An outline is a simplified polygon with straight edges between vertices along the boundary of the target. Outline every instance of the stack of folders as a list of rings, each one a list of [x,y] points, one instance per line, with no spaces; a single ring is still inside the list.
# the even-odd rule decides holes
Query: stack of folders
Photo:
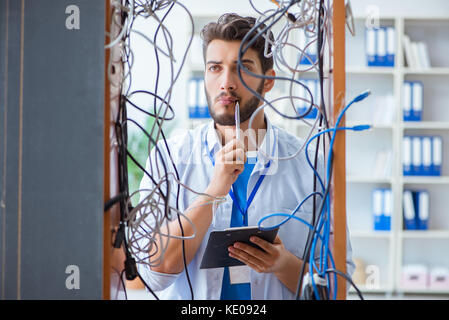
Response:
[[[188,100],[189,118],[193,119],[198,118],[210,118],[209,110],[204,87],[204,79],[197,77],[191,77],[188,82]]]
[[[430,204],[429,193],[425,190],[414,191],[410,190],[404,190],[403,197],[403,208],[404,226],[404,230],[428,230],[428,225]]]
[[[441,176],[442,156],[442,138],[439,136],[403,136],[403,176]]]
[[[300,60],[300,64],[305,65],[312,65],[316,63],[317,59],[317,43],[316,41],[312,42],[312,40],[317,37],[311,36],[310,36],[305,32],[300,31],[299,34],[298,44],[300,49],[304,51],[299,53]]]
[[[403,121],[422,121],[423,97],[423,86],[422,82],[416,81],[405,81],[403,87]]]
[[[372,195],[372,199],[373,201],[372,206],[374,222],[374,230],[379,231],[389,231],[391,228],[391,215],[393,207],[392,196],[392,190],[385,188],[379,188],[373,190]]]
[[[301,85],[297,85],[297,96],[301,98],[305,99],[305,101],[298,99],[297,108],[298,114],[301,115],[307,111],[311,104],[310,99],[310,95],[308,91]],[[314,79],[305,79],[300,81],[309,89],[312,94],[314,104],[319,106],[320,100],[320,88],[318,80]],[[314,106],[311,111],[304,117],[307,119],[316,119],[318,113],[318,109]]]
[[[396,50],[395,45],[395,29],[392,27],[381,27],[377,28],[366,28],[366,49],[367,65],[371,67],[371,66],[394,67],[395,55]]]
[[[408,35],[404,35],[403,38],[404,52],[408,67],[413,68],[430,68],[431,65],[428,48],[426,43],[421,41],[415,42],[411,41],[410,37]]]

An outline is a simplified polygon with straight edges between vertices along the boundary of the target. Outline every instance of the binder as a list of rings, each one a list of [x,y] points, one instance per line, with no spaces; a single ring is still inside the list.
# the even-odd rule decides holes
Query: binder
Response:
[[[308,86],[311,92],[312,92],[314,104],[318,105],[319,103],[319,95],[318,93],[319,89],[318,80],[315,80],[311,79],[309,80],[308,81]],[[316,107],[313,107],[313,108],[310,113],[306,116],[306,118],[311,119],[316,119],[317,115],[317,111],[318,111]]]
[[[415,81],[414,83],[413,81],[412,92],[412,117],[414,121],[421,121],[422,119],[423,98],[423,85],[421,82]]]
[[[408,190],[404,190],[403,195],[403,213],[404,229],[407,230],[416,230],[417,228],[416,220],[415,215],[415,208],[414,204],[412,191]]]
[[[386,48],[386,28],[382,27],[376,30],[377,34],[377,52],[376,56],[377,60],[376,66],[385,66],[387,61],[387,56],[386,58],[387,53]]]
[[[408,81],[405,81],[403,87],[403,117],[404,121],[412,121],[412,83]]]
[[[411,137],[409,136],[404,136],[403,139],[403,166],[403,174],[404,176],[408,176],[412,174],[411,165],[412,160],[411,159],[412,154],[411,149],[412,151]]]
[[[431,171],[431,175],[436,176],[441,176],[442,155],[442,138],[439,136],[436,136],[432,137],[432,156]]]
[[[301,59],[300,64],[305,65],[311,65],[316,63],[317,59],[317,44],[315,41],[314,43],[310,44],[305,51],[305,54],[299,53],[300,57],[302,55]],[[309,38],[306,34],[305,32],[300,32],[298,41],[299,43],[299,48],[302,50],[310,43]]]
[[[376,66],[376,61],[377,63],[376,56],[376,30],[373,28],[367,28],[366,31],[366,47],[367,65],[370,66]]]
[[[387,27],[386,30],[387,45],[386,52],[387,53],[386,60],[386,66],[393,67],[394,67],[395,55],[395,29],[392,27]]]
[[[417,229],[420,230],[427,230],[428,228],[429,212],[429,203],[430,205],[429,197],[429,193],[426,191],[418,191],[420,192],[416,192],[416,201],[417,215],[416,213],[417,219]]]
[[[421,175],[422,173],[422,155],[421,138],[417,136],[413,136],[415,137],[412,137],[412,174],[415,175]]]
[[[201,118],[208,118],[210,117],[209,112],[206,94],[205,95],[204,83],[204,79],[200,78],[199,78],[197,83],[198,97],[198,117]]]
[[[298,88],[298,96],[303,98],[307,100],[307,102],[301,100],[298,105],[297,109],[299,114],[302,115],[306,112],[310,105],[310,96],[307,90],[304,87],[300,86]],[[312,94],[314,104],[319,104],[319,87],[318,80],[314,79],[306,79],[302,81],[306,87],[307,86]],[[306,119],[316,119],[318,112],[317,108],[313,107],[310,113],[305,116]]]
[[[392,198],[392,190],[390,189],[384,189],[383,194],[383,212],[381,216],[381,230],[389,231],[391,227],[391,223],[392,205],[393,207]]]
[[[374,221],[374,230],[382,230],[382,221],[383,201],[383,190],[381,189],[374,189],[372,193],[372,209]]]
[[[431,175],[432,171],[432,138],[430,137],[421,137],[422,149],[422,174],[428,176],[426,175]]]
[[[198,99],[197,94],[197,82],[195,78],[190,78],[188,81],[188,102],[189,118],[197,118],[197,103]]]

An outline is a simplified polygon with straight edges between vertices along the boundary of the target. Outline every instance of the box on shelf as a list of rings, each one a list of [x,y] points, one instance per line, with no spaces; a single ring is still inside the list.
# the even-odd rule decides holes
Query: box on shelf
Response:
[[[449,269],[444,267],[435,267],[430,270],[429,281],[429,289],[438,290],[449,290]]]
[[[427,266],[420,264],[412,264],[408,265],[404,265],[402,268],[401,281],[401,285],[403,289],[427,289],[428,285],[428,277],[429,275]]]

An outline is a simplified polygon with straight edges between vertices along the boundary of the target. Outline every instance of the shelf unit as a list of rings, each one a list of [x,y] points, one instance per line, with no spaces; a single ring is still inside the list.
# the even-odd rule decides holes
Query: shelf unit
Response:
[[[348,220],[355,257],[362,258],[366,264],[380,265],[381,279],[380,285],[374,289],[361,285],[362,292],[370,294],[403,295],[407,294],[434,295],[449,297],[449,290],[417,289],[403,288],[401,284],[401,273],[403,265],[411,263],[422,263],[429,267],[442,266],[449,268],[449,261],[443,253],[449,244],[449,214],[447,214],[449,187],[449,168],[444,163],[449,155],[449,108],[443,102],[448,100],[449,74],[449,46],[443,35],[449,31],[449,18],[381,17],[380,25],[395,26],[395,67],[365,67],[365,17],[355,17],[356,37],[347,34],[347,99],[352,98],[365,87],[370,88],[373,94],[361,104],[348,111],[347,125],[362,124],[373,124],[371,132],[362,133],[354,132],[347,132],[347,200]],[[405,134],[439,135],[443,137],[443,162],[442,177],[402,176],[402,139]],[[430,207],[429,230],[423,231],[403,230],[403,213],[402,196],[404,189],[428,189],[431,200]],[[405,80],[418,80],[424,83],[423,122],[403,122],[402,117],[402,85]],[[392,188],[393,206],[391,231],[373,231],[373,225],[371,191],[376,188]],[[403,34],[409,35],[413,41],[425,41],[429,47],[430,57],[433,67],[429,69],[412,69],[407,66],[402,43]],[[385,147],[392,153],[390,174],[382,177],[372,175],[375,155]],[[390,111],[382,121],[376,118],[375,110],[382,106],[382,101],[386,103]],[[389,96],[382,100],[376,93],[380,93],[380,97]],[[440,53],[434,53],[437,46]]]
[[[445,218],[441,209],[449,206],[449,201],[441,199],[444,192],[449,195],[449,167],[444,164],[445,159],[449,159],[449,109],[446,105],[430,108],[429,105],[447,99],[448,95],[444,92],[449,86],[449,43],[439,48],[443,52],[430,58],[436,65],[430,69],[411,69],[407,67],[403,52],[402,35],[410,30],[412,41],[416,33],[416,25],[425,28],[429,24],[431,29],[444,29],[447,35],[449,28],[449,17],[445,19],[398,17],[391,16],[380,18],[380,25],[395,26],[395,67],[367,67],[365,61],[365,17],[355,17],[356,36],[352,37],[348,31],[346,45],[347,101],[368,88],[373,92],[366,100],[354,105],[346,114],[346,125],[369,124],[373,127],[369,131],[355,132],[347,132],[347,214],[354,257],[362,258],[367,265],[377,265],[380,271],[380,281],[376,287],[359,286],[363,293],[382,294],[388,296],[410,294],[449,296],[449,290],[413,290],[401,288],[400,279],[401,269],[404,263],[427,262],[412,260],[420,257],[410,253],[410,245],[417,241],[416,247],[420,250],[427,252],[426,258],[430,264],[439,263],[449,267],[449,261],[439,261],[437,257],[447,250],[449,243],[449,214]],[[443,136],[443,177],[402,177],[402,136],[410,133],[437,133]],[[438,214],[446,229],[437,229],[431,222],[429,231],[418,231],[414,232],[402,230],[402,195],[404,188],[430,188],[431,204],[431,221]],[[404,80],[418,79],[424,82],[424,90],[436,84],[437,98],[424,94],[424,113],[422,122],[402,122],[402,85]],[[391,231],[373,231],[371,193],[374,188],[391,188],[393,195],[393,209],[391,225]],[[265,111],[273,123],[301,137],[310,129],[303,122],[287,121],[268,108]],[[204,72],[201,45],[193,43],[192,52],[201,52],[201,60],[189,54],[184,72],[191,76],[198,76]],[[390,168],[381,175],[375,174],[376,155],[386,151],[391,151]],[[215,20],[218,16],[193,16],[197,34],[205,22]],[[281,85],[276,84],[271,93],[267,94],[268,99],[287,94],[287,89]],[[189,119],[186,123],[185,128],[193,128],[210,119]],[[317,78],[315,70],[302,73],[301,78]],[[435,213],[432,200],[435,193],[439,199],[437,205],[440,209]],[[430,43],[443,42],[446,38],[442,37]],[[435,245],[435,249],[425,247],[429,243]],[[296,57],[287,55],[288,60]],[[433,114],[438,111],[442,117]],[[445,32],[435,32],[439,36]],[[284,72],[277,70],[279,76]],[[351,287],[350,292],[356,292]]]

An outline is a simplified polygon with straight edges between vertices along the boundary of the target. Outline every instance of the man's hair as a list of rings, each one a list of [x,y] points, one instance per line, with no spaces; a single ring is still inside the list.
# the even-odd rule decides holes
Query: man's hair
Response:
[[[202,29],[201,34],[203,41],[203,52],[204,60],[206,60],[206,56],[207,48],[210,42],[215,39],[229,41],[242,40],[245,36],[256,23],[256,19],[252,17],[242,17],[234,13],[226,13],[219,18],[217,22],[212,22],[208,24]],[[266,71],[273,68],[273,60],[272,55],[268,58],[264,56],[265,42],[266,40],[264,36],[259,36],[255,41],[251,47],[253,49],[257,52],[262,68],[264,75]],[[268,36],[271,41],[275,41],[273,35],[270,30]],[[247,39],[250,40],[258,33],[252,31],[252,35]],[[268,42],[268,53],[271,53],[271,44]],[[259,29],[265,28],[265,24],[260,24]]]

